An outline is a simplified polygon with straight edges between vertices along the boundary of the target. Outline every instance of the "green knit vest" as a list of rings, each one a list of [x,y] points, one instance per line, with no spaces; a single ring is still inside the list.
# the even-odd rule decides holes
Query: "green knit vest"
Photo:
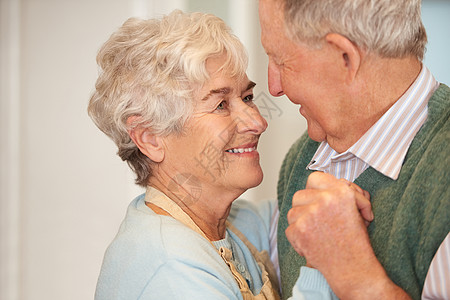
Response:
[[[450,88],[441,84],[428,103],[428,118],[415,137],[410,147],[397,180],[393,180],[370,167],[360,175],[354,182],[370,193],[375,218],[368,229],[372,246],[377,257],[391,279],[414,299],[420,299],[424,282],[431,260],[450,229],[450,194],[449,190],[450,180],[450,124],[449,120],[450,110]],[[288,225],[286,215],[291,207],[293,194],[298,190],[304,189],[310,171],[306,169],[319,144],[304,134],[290,149],[283,162],[278,183],[278,197],[280,213],[278,228],[278,246],[283,299],[291,296],[293,286],[299,275],[300,267],[306,264],[305,259],[297,254],[291,246],[284,233]]]

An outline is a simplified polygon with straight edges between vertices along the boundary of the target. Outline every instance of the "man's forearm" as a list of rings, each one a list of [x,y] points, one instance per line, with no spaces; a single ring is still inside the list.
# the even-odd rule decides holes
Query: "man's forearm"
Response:
[[[322,271],[330,286],[338,297],[341,299],[412,299],[403,289],[398,286],[389,278],[381,265],[375,257],[374,257],[371,263],[366,263],[362,265],[349,268],[338,274],[331,274],[324,270]]]

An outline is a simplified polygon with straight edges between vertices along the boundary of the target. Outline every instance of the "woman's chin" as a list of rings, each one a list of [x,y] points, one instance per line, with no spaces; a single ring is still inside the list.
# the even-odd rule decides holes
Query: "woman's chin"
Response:
[[[256,172],[255,174],[247,176],[240,181],[244,186],[245,190],[247,190],[256,187],[260,185],[263,179],[263,174],[261,170],[260,172]]]

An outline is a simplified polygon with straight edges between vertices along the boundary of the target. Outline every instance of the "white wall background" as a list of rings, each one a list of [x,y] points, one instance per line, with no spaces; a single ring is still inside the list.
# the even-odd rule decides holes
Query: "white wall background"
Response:
[[[245,194],[246,198],[255,199],[276,196],[276,178],[281,161],[289,146],[305,129],[305,122],[300,118],[297,108],[284,98],[274,100],[267,96],[266,75],[267,60],[259,42],[259,32],[256,0],[158,0],[0,0],[0,175],[0,300],[15,300],[92,299],[104,250],[115,234],[128,204],[141,190],[134,186],[132,173],[115,154],[115,146],[95,127],[86,114],[86,105],[94,86],[97,73],[95,58],[97,50],[110,34],[130,16],[152,17],[166,13],[175,8],[212,12],[226,20],[245,44],[250,54],[249,77],[258,83],[256,92],[271,110],[261,109],[269,121],[269,128],[262,139],[260,147],[265,178],[261,186]],[[430,41],[425,62],[442,82],[450,83],[449,66],[450,30],[450,1],[424,0],[423,14]]]

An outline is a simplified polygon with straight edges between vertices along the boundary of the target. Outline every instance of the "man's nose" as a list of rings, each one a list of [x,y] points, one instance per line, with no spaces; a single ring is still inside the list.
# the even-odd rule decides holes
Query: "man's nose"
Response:
[[[269,91],[272,96],[278,97],[284,95],[284,93],[281,82],[280,70],[278,66],[270,60],[269,59],[268,74],[268,83]]]

